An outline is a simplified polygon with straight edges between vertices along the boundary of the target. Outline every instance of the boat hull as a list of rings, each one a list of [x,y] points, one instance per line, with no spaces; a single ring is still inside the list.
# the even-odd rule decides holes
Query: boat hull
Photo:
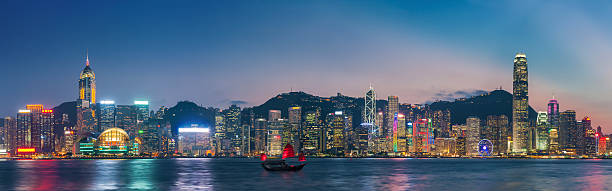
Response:
[[[298,171],[302,169],[306,164],[295,165],[279,166],[271,166],[264,163],[262,163],[262,166],[265,170],[270,171]]]

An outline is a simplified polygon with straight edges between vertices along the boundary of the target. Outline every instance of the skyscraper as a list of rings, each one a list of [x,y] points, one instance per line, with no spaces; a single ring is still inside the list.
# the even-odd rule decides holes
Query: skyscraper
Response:
[[[127,132],[132,139],[136,137],[137,129],[137,113],[132,105],[117,105],[116,108],[116,127],[122,129]]]
[[[323,128],[319,118],[320,118],[320,109],[316,108],[315,110],[306,111],[304,117],[305,117],[304,122],[304,133],[303,144],[304,152],[308,155],[314,155],[318,153],[322,153],[324,149],[323,145],[324,141],[322,141],[323,135]]]
[[[553,98],[553,99],[549,100],[547,109],[548,125],[550,126],[549,135],[549,152],[551,153],[555,153],[559,152],[559,119],[559,104],[557,100]]]
[[[377,150],[375,148],[376,144],[376,140],[378,137],[379,126],[377,126],[376,119],[376,95],[374,90],[371,85],[368,92],[366,92],[365,97],[365,103],[363,117],[363,122],[362,126],[364,126],[369,129],[368,130],[368,149],[371,151]]]
[[[393,152],[393,145],[396,144],[396,143],[393,138],[396,132],[392,131],[394,130],[394,123],[396,120],[397,115],[399,111],[399,101],[397,96],[388,96],[388,102],[386,119],[385,135],[387,139],[387,145],[386,152]]]
[[[549,132],[550,128],[550,124],[548,122],[548,116],[547,112],[546,112],[540,111],[542,112],[538,112],[538,114],[536,124],[536,133],[537,131],[536,138],[536,150],[539,152],[548,151],[549,147],[548,148],[549,141],[549,137],[550,133]]]
[[[526,55],[522,53],[517,53],[514,59],[513,84],[513,104],[512,108],[513,120],[512,126],[513,124],[513,148],[512,153],[525,154],[527,150],[528,126],[529,125],[528,120],[528,75],[527,62]]]
[[[302,111],[301,107],[297,106],[293,106],[295,107],[289,107],[288,110],[288,118],[290,129],[289,128],[290,134],[290,144],[294,146],[295,149],[296,147],[296,152],[301,152],[302,150],[302,146],[300,142],[300,140],[302,136],[301,126],[302,116]]]
[[[492,130],[492,136],[487,137],[493,144],[493,154],[508,154],[511,148],[509,144],[511,140],[512,133],[511,129],[508,125],[508,117],[505,115],[488,115],[487,118],[487,126]]]
[[[262,118],[259,118],[255,120],[254,129],[255,129],[254,152],[257,154],[264,153],[266,149],[265,148],[266,143],[267,123],[266,119]]]
[[[468,117],[466,120],[467,131],[466,142],[465,144],[466,148],[466,153],[469,155],[474,156],[478,155],[478,144],[480,140],[480,119],[476,117]]]
[[[87,55],[86,61],[86,65],[80,75],[79,86],[79,100],[84,100],[88,102],[89,104],[93,104],[96,103],[96,88],[95,75],[93,71],[90,67],[90,63]]]
[[[236,105],[231,105],[229,108],[223,111],[224,115],[224,123],[226,132],[225,135],[229,143],[230,148],[228,148],[230,152],[237,154],[241,153],[242,136],[240,114],[241,108]]]
[[[575,137],[577,132],[576,125],[576,114],[574,110],[567,110],[565,111],[560,113],[559,132],[559,143],[560,147],[566,150],[571,149],[576,149],[576,137]]]
[[[274,121],[280,119],[281,119],[282,114],[280,110],[269,110],[268,121]]]
[[[100,128],[99,132],[102,132],[108,129],[113,128],[114,128],[116,124],[115,121],[115,113],[116,111],[115,102],[111,100],[102,100],[104,101],[100,101],[100,105],[99,107],[100,111],[98,116],[100,117],[99,124]]]

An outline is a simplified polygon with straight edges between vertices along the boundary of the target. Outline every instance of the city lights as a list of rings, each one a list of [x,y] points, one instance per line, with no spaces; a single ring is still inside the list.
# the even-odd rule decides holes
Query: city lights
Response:
[[[149,101],[134,101],[134,105],[149,105]]]

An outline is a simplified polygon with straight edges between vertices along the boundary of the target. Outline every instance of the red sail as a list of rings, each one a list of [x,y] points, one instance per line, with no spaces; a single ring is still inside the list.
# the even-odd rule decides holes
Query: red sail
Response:
[[[260,157],[261,161],[263,161],[267,160],[267,157],[263,152]]]
[[[293,146],[289,144],[287,144],[284,149],[283,151],[282,158],[283,159],[291,157],[295,157],[295,152],[294,154]]]
[[[298,158],[298,162],[299,161],[301,162],[306,161],[306,159],[303,153],[300,153]]]

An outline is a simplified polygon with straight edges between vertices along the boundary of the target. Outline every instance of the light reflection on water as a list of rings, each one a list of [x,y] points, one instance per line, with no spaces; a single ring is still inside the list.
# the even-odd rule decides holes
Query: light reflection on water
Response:
[[[297,190],[479,190],[604,190],[612,187],[612,160],[482,160],[430,159],[426,160],[386,159],[311,159],[303,170],[298,172],[267,172],[262,169],[258,160],[254,159],[179,159],[157,160],[145,159],[143,160],[75,160],[35,161],[31,160],[7,161],[0,161],[0,190]]]

